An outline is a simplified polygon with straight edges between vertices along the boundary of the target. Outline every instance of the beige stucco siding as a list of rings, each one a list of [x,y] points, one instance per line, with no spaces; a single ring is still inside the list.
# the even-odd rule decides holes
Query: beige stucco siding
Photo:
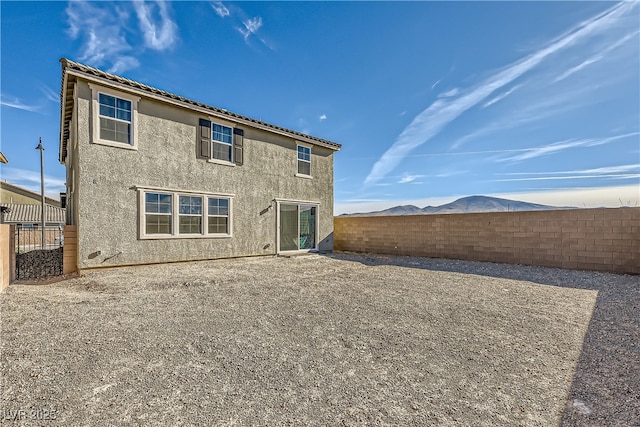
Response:
[[[91,143],[91,88],[80,80],[77,93],[77,152],[70,157],[78,171],[74,199],[77,203],[79,266],[83,268],[116,265],[272,254],[276,252],[276,198],[319,202],[319,228],[317,237],[321,250],[332,249],[333,213],[333,150],[316,146],[312,147],[312,179],[296,177],[297,157],[295,140],[244,126],[244,164],[240,166],[221,165],[197,158],[196,135],[199,118],[207,117],[190,110],[144,98],[138,102],[138,150],[130,150]],[[138,186],[210,193],[233,194],[233,236],[221,238],[180,238],[145,240],[139,238]]]

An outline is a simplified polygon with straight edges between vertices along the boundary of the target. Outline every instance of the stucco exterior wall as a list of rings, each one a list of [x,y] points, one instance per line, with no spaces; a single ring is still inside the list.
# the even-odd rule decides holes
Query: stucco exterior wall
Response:
[[[318,202],[319,229],[317,235],[320,250],[332,249],[333,219],[333,150],[315,146],[312,150],[312,179],[296,177],[297,161],[296,140],[244,126],[244,164],[240,166],[221,165],[197,158],[196,135],[199,118],[207,117],[190,110],[144,98],[138,102],[138,151],[91,143],[91,88],[81,80],[77,85],[75,141],[71,141],[71,148],[77,143],[77,151],[71,155],[71,162],[76,170],[73,199],[78,233],[78,264],[81,269],[104,266],[276,254],[276,198]],[[141,186],[208,193],[234,194],[232,216],[233,236],[220,238],[180,238],[145,240],[139,239],[139,193],[135,186]]]
[[[30,196],[18,193],[18,192],[3,188],[0,188],[0,203],[30,204],[40,204],[41,202],[40,200]]]

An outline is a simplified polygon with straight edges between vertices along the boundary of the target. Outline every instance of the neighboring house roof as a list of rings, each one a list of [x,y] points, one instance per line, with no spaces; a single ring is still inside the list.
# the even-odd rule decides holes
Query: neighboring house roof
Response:
[[[71,77],[78,77],[108,85],[141,95],[167,102],[202,113],[232,121],[236,123],[245,125],[283,135],[305,142],[338,151],[342,146],[337,143],[274,125],[201,103],[122,77],[82,64],[75,62],[65,58],[61,58],[62,70],[61,108],[60,161],[64,162],[66,155],[66,146],[69,135],[69,129],[73,108],[73,86],[67,84]]]
[[[15,193],[24,197],[33,199],[34,200],[33,204],[41,204],[41,194],[40,194],[7,182],[5,181],[0,181],[0,189],[7,192]],[[60,206],[60,201],[49,197],[45,196],[45,203],[56,206]],[[4,199],[0,199],[0,203],[11,203],[11,201]]]
[[[6,163],[4,164],[8,163],[8,161],[4,154],[1,151],[0,154],[0,162],[2,163]]]
[[[9,209],[4,211],[3,223],[37,223],[41,222],[41,205],[21,204],[1,203],[0,206],[8,208]],[[65,209],[55,206],[45,204],[45,223],[51,223],[66,224],[66,218]]]

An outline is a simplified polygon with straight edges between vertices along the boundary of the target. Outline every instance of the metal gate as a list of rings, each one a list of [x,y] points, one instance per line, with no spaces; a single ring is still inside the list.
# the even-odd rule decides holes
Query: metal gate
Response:
[[[44,245],[43,242],[43,234],[41,226],[37,225],[17,225],[15,233],[16,251],[16,280],[34,279],[55,276],[63,274],[63,249],[64,239],[63,226],[46,226],[44,230]]]

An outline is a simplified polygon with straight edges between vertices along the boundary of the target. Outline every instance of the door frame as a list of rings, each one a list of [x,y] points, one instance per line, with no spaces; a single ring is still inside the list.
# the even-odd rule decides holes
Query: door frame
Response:
[[[319,228],[320,206],[320,202],[314,201],[308,201],[292,199],[275,199],[276,205],[276,253],[279,254],[304,253],[313,252],[317,252],[319,245]],[[299,215],[301,206],[308,206],[316,208],[315,225],[315,244],[313,249],[304,249],[281,251],[280,248],[280,207],[282,204],[297,205],[298,209],[298,236],[299,234]]]

